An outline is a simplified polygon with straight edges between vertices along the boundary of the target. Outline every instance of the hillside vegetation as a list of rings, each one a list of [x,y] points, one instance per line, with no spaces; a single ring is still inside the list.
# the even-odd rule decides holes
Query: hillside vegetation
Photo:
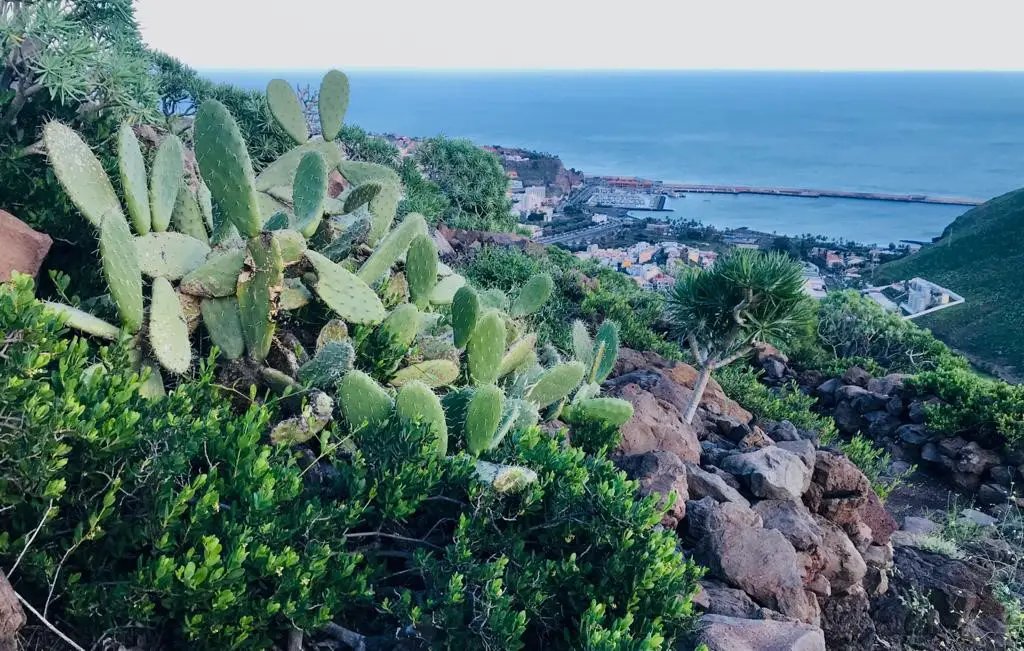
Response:
[[[1024,304],[1019,300],[1024,287],[1024,189],[1003,195],[965,213],[946,228],[940,240],[912,256],[883,265],[878,271],[878,280],[891,281],[920,276],[949,288],[965,297],[967,304],[923,317],[919,320],[921,326],[929,328],[938,336],[976,361],[993,365],[1006,377],[1018,380],[1024,375],[1024,341],[1018,335],[1024,321]]]

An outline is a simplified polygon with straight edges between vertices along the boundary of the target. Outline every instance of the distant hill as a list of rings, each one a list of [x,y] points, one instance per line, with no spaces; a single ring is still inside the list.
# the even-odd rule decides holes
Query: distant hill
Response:
[[[877,272],[876,280],[891,281],[920,276],[944,286],[964,296],[967,303],[917,319],[919,324],[930,329],[948,344],[1007,379],[1021,381],[1024,377],[1024,188],[1002,195],[966,212],[947,227],[939,240],[913,255],[881,266]]]

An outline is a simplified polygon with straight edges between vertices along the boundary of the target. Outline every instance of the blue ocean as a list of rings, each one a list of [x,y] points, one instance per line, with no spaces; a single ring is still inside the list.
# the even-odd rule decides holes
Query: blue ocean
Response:
[[[409,72],[349,71],[353,91],[347,121],[371,131],[420,136],[443,134],[485,144],[516,146],[559,155],[567,166],[592,174],[622,175],[691,183],[800,187],[891,193],[920,193],[990,198],[1024,185],[1024,74],[996,73],[543,72]],[[668,202],[674,216],[724,227],[746,227],[783,234],[812,233],[882,245],[903,239],[928,241],[966,209],[961,207],[833,199],[692,195]],[[206,71],[212,78],[258,89],[275,76],[316,87],[319,72],[274,73]]]

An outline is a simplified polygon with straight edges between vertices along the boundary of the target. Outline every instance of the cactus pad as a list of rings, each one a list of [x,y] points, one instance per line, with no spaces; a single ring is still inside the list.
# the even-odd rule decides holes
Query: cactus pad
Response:
[[[148,233],[151,227],[151,214],[149,202],[149,190],[147,184],[147,172],[144,159],[139,142],[130,124],[125,121],[118,131],[117,146],[119,174],[129,215],[136,232],[141,235]]]
[[[424,361],[399,369],[392,377],[389,382],[392,386],[400,387],[412,381],[419,381],[432,388],[436,388],[451,385],[458,379],[460,372],[457,362],[445,359],[434,359]]]
[[[432,292],[437,282],[438,251],[436,246],[431,238],[424,234],[418,234],[411,243],[406,258],[406,276],[408,281],[410,298],[420,309],[424,308],[429,304]]]
[[[205,263],[210,252],[209,246],[193,237],[181,233],[171,232],[153,232],[135,238],[135,245],[139,263],[142,273],[151,278],[161,277],[171,280],[177,280],[198,269]]]
[[[292,188],[292,200],[296,222],[296,227],[305,237],[311,237],[316,231],[320,224],[324,210],[324,201],[327,196],[327,187],[328,181],[326,164],[322,156],[316,151],[310,151],[303,156],[297,168]]]
[[[293,394],[302,390],[302,386],[287,374],[272,367],[263,367],[260,372],[264,382],[271,390],[280,395]]]
[[[489,486],[497,493],[509,493],[521,491],[529,485],[537,481],[537,475],[534,471],[522,466],[498,464],[477,460],[475,464],[475,475],[480,482]]]
[[[580,320],[575,320],[571,327],[571,336],[574,358],[588,368],[592,367],[593,363],[594,347],[594,343],[585,324]]]
[[[191,363],[191,351],[187,326],[178,297],[167,278],[157,277],[153,282],[150,312],[149,335],[150,346],[154,355],[163,368],[180,375],[188,371]]]
[[[386,234],[391,227],[396,217],[398,204],[400,200],[400,186],[396,183],[383,183],[380,191],[368,204],[368,209],[371,215],[371,227],[368,236],[368,243],[374,245]]]
[[[299,380],[312,386],[327,390],[333,389],[346,373],[352,369],[355,357],[355,353],[350,343],[346,341],[332,341],[319,350],[313,358],[302,366],[299,371]]]
[[[468,364],[470,377],[475,385],[492,384],[496,381],[505,348],[505,324],[501,313],[492,310],[480,318],[467,345]]]
[[[582,381],[586,372],[585,366],[578,362],[571,362],[558,365],[545,371],[526,396],[528,400],[540,408],[562,400],[572,392]]]
[[[307,242],[304,236],[297,231],[288,229],[280,229],[271,233],[272,240],[276,241],[281,251],[282,259],[284,266],[290,266],[299,262],[303,259],[307,248]]]
[[[466,279],[462,276],[458,274],[453,274],[444,278],[437,282],[430,296],[430,303],[437,305],[448,305],[452,303],[458,290],[466,284]]]
[[[184,152],[182,142],[175,136],[169,133],[158,146],[151,171],[150,190],[151,224],[152,230],[159,232],[167,231],[183,181],[184,165]]]
[[[113,214],[104,219],[100,230],[100,250],[104,274],[112,297],[124,328],[132,334],[142,328],[144,317],[142,277],[134,240],[128,225],[123,217]]]
[[[202,265],[182,277],[180,285],[181,291],[203,297],[222,297],[235,295],[239,276],[244,266],[246,251],[242,249],[215,249],[207,257]]]
[[[209,244],[209,237],[204,219],[198,201],[186,184],[182,182],[172,215],[172,221],[176,230],[181,233],[186,234],[204,243]]]
[[[573,404],[569,410],[570,420],[598,420],[615,427],[620,427],[631,419],[635,410],[630,402],[615,398],[589,398]]]
[[[358,272],[358,276],[368,285],[372,285],[378,282],[406,251],[416,235],[426,233],[427,226],[424,217],[417,213],[410,213],[399,225],[390,231],[384,239],[379,242],[371,256],[363,263]]]
[[[43,301],[44,305],[64,317],[67,326],[87,334],[110,340],[116,340],[120,332],[119,328],[80,309],[59,303]]]
[[[457,290],[454,296],[451,311],[451,318],[454,337],[454,344],[458,349],[466,346],[475,327],[481,311],[480,299],[472,287],[465,285]]]
[[[442,457],[447,453],[448,433],[444,410],[438,397],[431,389],[421,382],[410,382],[402,387],[396,396],[395,407],[399,419],[404,423],[421,423],[426,425],[435,433],[438,456]]]
[[[501,289],[493,288],[482,292],[479,295],[481,304],[483,307],[495,309],[504,310],[508,308],[508,297]]]
[[[617,325],[612,321],[604,321],[598,331],[595,340],[595,349],[593,367],[593,382],[602,383],[608,378],[615,366],[619,347],[619,338]]]
[[[316,340],[316,351],[318,352],[331,342],[348,340],[349,336],[347,325],[341,319],[332,319],[323,326]]]
[[[311,151],[316,151],[322,155],[329,169],[336,167],[342,159],[342,152],[339,146],[334,142],[312,141],[287,151],[265,168],[256,179],[255,184],[257,190],[264,192],[276,187],[292,185],[298,165],[305,154]]]
[[[385,316],[384,306],[375,292],[360,278],[322,255],[307,249],[306,256],[316,270],[317,281],[314,289],[322,300],[344,320],[352,323],[371,324],[379,323]]]
[[[532,332],[514,343],[503,356],[498,371],[498,378],[502,377],[518,369],[528,362],[535,354],[535,347],[537,339],[537,335]]]
[[[287,229],[290,225],[290,220],[288,214],[283,211],[279,211],[270,216],[264,223],[263,230],[268,231],[273,231]]]
[[[243,335],[249,356],[256,361],[265,359],[270,349],[275,328],[274,316],[275,300],[283,284],[283,265],[280,248],[277,242],[265,234],[249,241],[248,251],[253,267],[247,278],[239,282],[237,292]]]
[[[285,278],[282,290],[278,298],[278,308],[284,310],[297,310],[307,305],[312,302],[313,296],[299,278]]]
[[[492,449],[492,443],[503,413],[504,401],[504,395],[498,387],[491,385],[487,385],[479,388],[474,394],[467,407],[464,427],[467,449],[472,456],[479,456],[482,452]]]
[[[397,186],[400,182],[398,174],[391,168],[380,164],[348,160],[344,160],[337,163],[337,168],[346,182],[356,187],[371,181],[376,181],[385,184],[392,184]]]
[[[549,298],[553,288],[553,280],[550,274],[544,273],[532,277],[521,289],[519,294],[511,309],[511,315],[516,316],[525,316],[537,312]]]
[[[51,165],[57,178],[73,203],[94,227],[99,228],[107,215],[119,215],[124,219],[120,203],[109,178],[106,174],[102,165],[90,148],[72,129],[58,122],[50,122],[44,127],[43,138]]]
[[[338,137],[348,108],[350,91],[349,80],[343,72],[336,70],[330,70],[324,77],[320,86],[318,98],[318,105],[321,129],[322,134],[325,141],[332,141]]]
[[[237,124],[225,106],[216,100],[206,100],[200,107],[193,122],[195,156],[202,175],[221,214],[243,234],[248,237],[256,237],[264,220],[261,215],[259,201],[254,184],[254,176],[250,156]]]
[[[391,397],[369,376],[359,371],[351,371],[346,373],[338,386],[337,395],[341,410],[350,428],[354,430],[365,425],[368,429],[373,430],[384,424],[393,412],[395,405]]]
[[[202,319],[212,343],[218,347],[226,358],[232,360],[241,358],[245,351],[245,343],[243,335],[237,298],[232,295],[220,298],[203,298],[200,307]]]
[[[287,81],[279,79],[273,79],[268,85],[266,92],[267,102],[271,113],[278,125],[297,143],[302,144],[309,139],[308,126],[302,106],[293,89]]]
[[[352,190],[345,198],[343,209],[344,213],[350,213],[354,211],[358,208],[367,204],[374,199],[382,191],[382,183],[375,181],[370,181],[360,185]]]
[[[200,182],[197,191],[197,198],[200,209],[208,230],[212,233],[215,225],[213,215],[212,197],[209,189],[204,182]]]

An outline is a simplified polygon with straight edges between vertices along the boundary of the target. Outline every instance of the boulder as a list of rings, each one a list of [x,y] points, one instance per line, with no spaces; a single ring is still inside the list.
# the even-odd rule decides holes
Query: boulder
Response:
[[[26,623],[26,616],[14,590],[7,578],[3,570],[0,570],[0,651],[14,651],[19,648],[17,641],[18,632]]]
[[[867,566],[863,558],[844,531],[835,524],[820,516],[814,516],[814,520],[818,525],[822,541],[819,550],[824,563],[820,573],[827,578],[834,592],[846,592],[852,587],[860,584],[867,570]]]
[[[625,456],[653,451],[671,452],[684,461],[699,462],[701,448],[694,428],[683,420],[681,412],[673,405],[658,398],[634,384],[627,384],[616,390],[615,395],[630,402],[634,408],[633,417],[621,428],[622,440],[618,450]]]
[[[822,606],[821,625],[824,632],[827,648],[836,650],[871,649],[875,648],[875,627],[871,617],[869,598],[864,589],[858,585],[847,592],[825,600]]]
[[[892,396],[886,403],[886,411],[895,416],[900,417],[903,415],[905,405],[903,399],[898,396]]]
[[[735,618],[718,615],[703,615],[700,621],[697,643],[706,645],[708,651],[826,651],[824,635],[820,628],[796,622],[783,622]]]
[[[911,376],[907,374],[893,373],[880,378],[871,378],[865,387],[872,392],[887,395],[898,395],[902,393],[906,379]]]
[[[995,451],[982,448],[977,442],[971,441],[962,447],[956,457],[956,470],[963,473],[981,476],[991,468],[1002,462],[1001,456]]]
[[[1010,490],[1004,486],[993,483],[987,483],[980,486],[977,492],[977,499],[980,504],[993,505],[1006,503],[1010,497]]]
[[[929,437],[925,426],[918,424],[906,424],[897,428],[895,435],[904,443],[910,446],[918,447],[922,446],[928,441]]]
[[[970,525],[982,527],[993,527],[997,525],[999,520],[978,510],[968,508],[961,511],[960,516],[957,522],[962,525]]]
[[[750,433],[743,437],[737,444],[737,448],[742,451],[748,451],[763,448],[774,445],[775,442],[765,434],[761,428],[754,426]]]
[[[823,533],[821,528],[803,504],[794,501],[778,500],[764,500],[754,505],[753,510],[761,516],[764,528],[777,530],[799,551],[811,551],[821,546],[823,542]]]
[[[816,460],[816,447],[812,441],[802,440],[786,441],[775,443],[778,447],[797,455],[805,464],[809,468],[813,468]]]
[[[923,424],[926,422],[927,416],[925,405],[922,401],[916,400],[910,403],[907,408],[908,416],[913,423],[918,424]]]
[[[864,388],[857,385],[841,385],[836,389],[834,394],[837,401],[846,401],[853,402],[860,398],[872,395]]]
[[[754,602],[744,591],[732,588],[721,582],[713,579],[705,579],[701,581],[702,595],[699,605],[709,614],[746,619],[752,619],[786,621],[785,617],[779,613],[763,607]]]
[[[796,454],[775,446],[728,457],[722,462],[722,469],[743,480],[752,494],[763,499],[779,499],[798,500],[807,489],[811,480],[811,470]]]
[[[914,516],[907,516],[904,520],[902,530],[914,534],[931,534],[936,533],[940,530],[940,526],[936,523],[927,518]]]
[[[939,452],[944,456],[956,458],[960,452],[968,443],[963,437],[950,437],[941,439],[937,443]]]
[[[820,383],[815,391],[818,397],[823,399],[827,404],[835,400],[835,393],[842,384],[841,380],[838,378],[833,378]]]
[[[886,407],[890,397],[883,394],[872,393],[866,391],[852,399],[852,403],[854,407],[859,413],[864,414],[876,411],[882,411],[887,413]],[[857,387],[846,387],[851,389]]]
[[[654,353],[644,353],[625,347],[620,347],[612,375],[613,379],[614,378],[641,370],[645,370],[652,367],[657,367],[658,360],[661,360],[663,365],[664,360]],[[649,355],[657,356],[657,359],[650,358]]]
[[[753,418],[752,414],[726,395],[716,380],[712,377],[709,381],[701,402],[710,411],[717,413],[731,416],[743,422],[750,422]],[[665,372],[675,382],[692,391],[698,372],[691,366],[681,363],[677,363]]]
[[[928,442],[922,446],[920,455],[922,460],[931,463],[941,465],[945,465],[945,457],[941,454],[937,445],[933,442]]]
[[[893,531],[898,530],[898,525],[881,503],[863,472],[841,453],[819,450],[816,455],[812,487],[803,498],[810,510],[845,528],[863,522],[872,530],[872,543],[880,545],[887,544]]]
[[[852,366],[846,371],[842,377],[843,384],[848,385],[852,385],[864,388],[867,388],[868,384],[872,378],[868,372],[859,366]]]
[[[740,494],[738,490],[730,486],[723,477],[713,473],[705,471],[695,464],[686,463],[686,475],[688,487],[688,493],[691,499],[698,500],[709,497],[718,502],[735,502],[749,507],[749,501]]]
[[[692,501],[687,504],[689,534],[696,542],[695,553],[712,575],[743,591],[760,604],[792,618],[807,622],[816,622],[818,618],[818,606],[814,597],[805,592],[801,562],[793,546],[779,531],[761,528],[762,518],[749,508],[737,503],[717,503],[710,497],[697,501]]]
[[[752,429],[747,423],[728,415],[712,415],[711,418],[719,434],[734,443],[738,442],[751,433]]]
[[[852,436],[860,432],[863,426],[863,421],[858,411],[847,401],[843,401],[838,403],[832,415],[838,430],[843,434],[847,436]]]
[[[798,441],[803,438],[800,434],[799,430],[788,420],[767,424],[764,427],[766,433],[770,438],[776,442],[791,441]]]
[[[888,411],[883,410],[879,411],[875,411],[864,414],[864,420],[867,424],[867,432],[870,437],[875,440],[882,441],[892,438],[901,424],[900,419],[892,415]]]
[[[1014,468],[1009,466],[1001,465],[999,466],[995,466],[989,469],[990,476],[993,482],[1001,486],[1010,487],[1014,481]]]
[[[765,377],[774,380],[779,380],[783,378],[788,370],[786,365],[780,359],[767,359],[762,365]]]
[[[628,477],[639,482],[639,493],[644,496],[655,494],[660,496],[659,505],[663,507],[672,502],[662,519],[661,525],[674,530],[685,515],[685,506],[688,499],[686,467],[677,455],[663,451],[652,451],[619,458],[615,460],[616,465],[625,472]]]
[[[38,273],[43,262],[52,244],[52,240],[48,235],[36,231],[20,220],[4,210],[0,210],[0,240],[3,244],[0,248],[0,282],[7,282],[15,271],[35,277]]]

